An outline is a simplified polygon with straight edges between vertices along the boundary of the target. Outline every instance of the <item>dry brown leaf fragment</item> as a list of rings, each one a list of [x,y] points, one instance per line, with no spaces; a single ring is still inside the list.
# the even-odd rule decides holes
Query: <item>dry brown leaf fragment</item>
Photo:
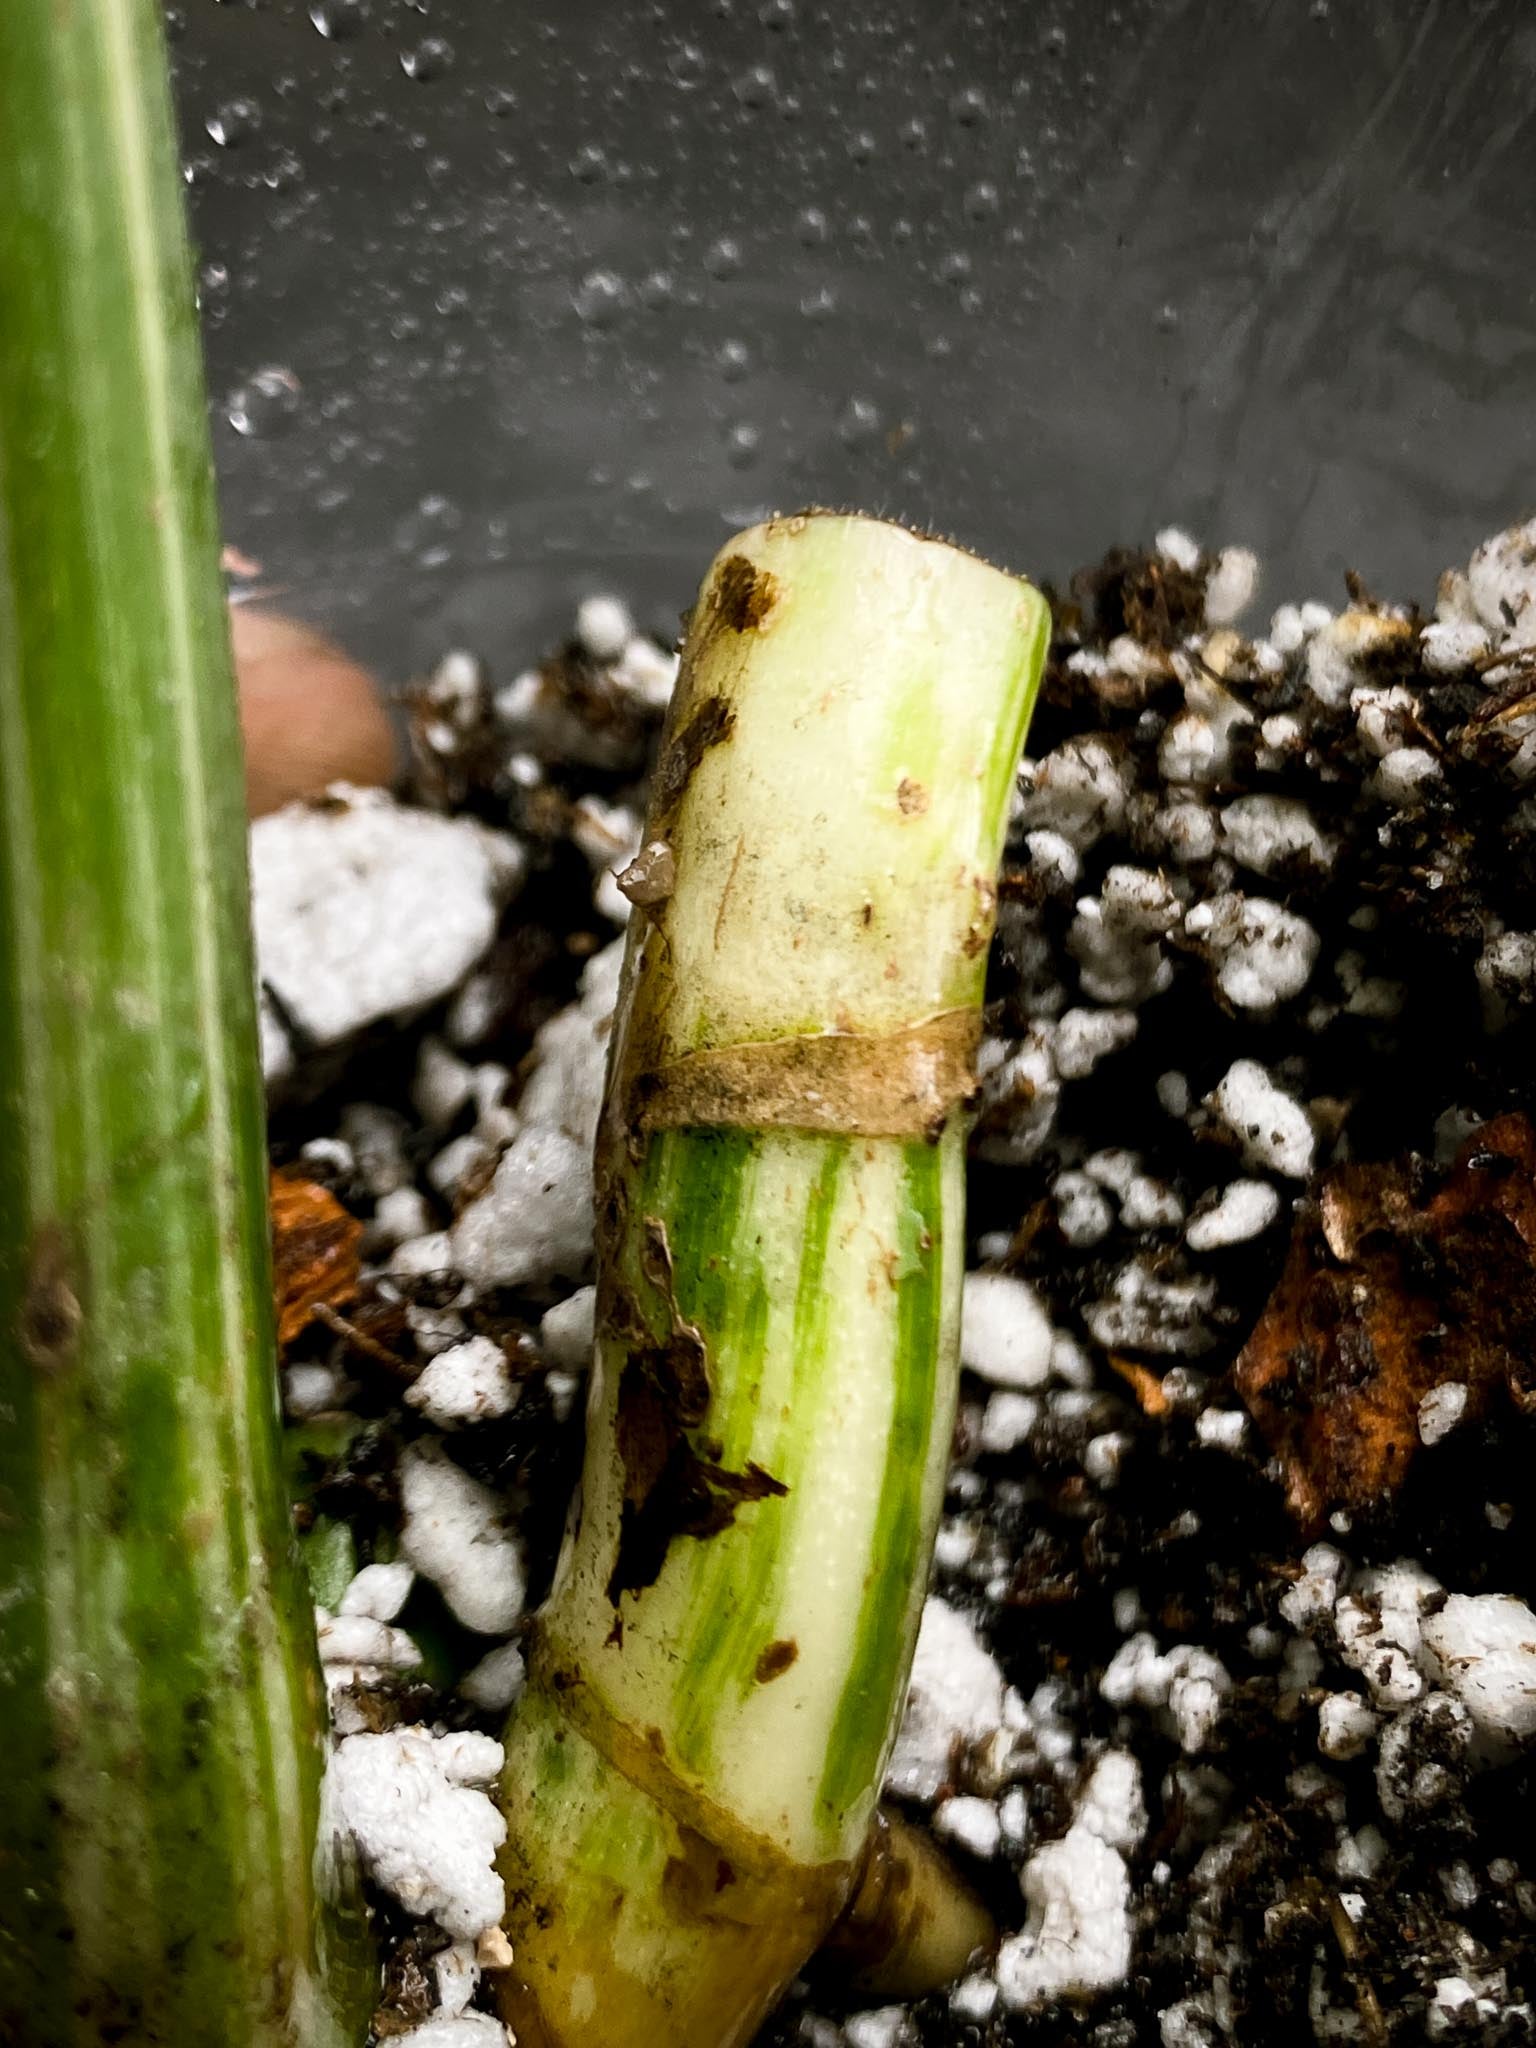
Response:
[[[1334,1509],[1364,1510],[1395,1493],[1420,1447],[1419,1405],[1432,1388],[1449,1382],[1467,1387],[1466,1416],[1477,1416],[1501,1392],[1522,1408],[1536,1403],[1536,1132],[1526,1117],[1513,1113],[1486,1124],[1466,1143],[1438,1187],[1426,1187],[1423,1168],[1414,1161],[1347,1165],[1327,1174],[1300,1213],[1282,1276],[1236,1364],[1237,1390],[1281,1466],[1289,1507],[1307,1530],[1316,1529]]]
[[[359,1246],[363,1228],[327,1188],[293,1169],[278,1169],[271,1172],[270,1188],[273,1234],[274,1287],[279,1351],[285,1353],[323,1306],[336,1311],[356,1299],[359,1281]]]

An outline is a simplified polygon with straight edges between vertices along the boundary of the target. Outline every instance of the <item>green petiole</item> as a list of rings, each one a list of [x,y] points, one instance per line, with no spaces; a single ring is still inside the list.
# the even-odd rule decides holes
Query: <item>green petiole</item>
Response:
[[[6,141],[6,199],[0,210],[0,1350],[0,1729],[8,1781],[0,1806],[0,2039],[57,2048],[104,2043],[340,2048],[361,2040],[374,1987],[359,1914],[319,1822],[323,1705],[311,1617],[279,1466],[263,1123],[248,926],[243,789],[197,331],[173,129],[155,0],[22,0],[0,7],[0,130]]]

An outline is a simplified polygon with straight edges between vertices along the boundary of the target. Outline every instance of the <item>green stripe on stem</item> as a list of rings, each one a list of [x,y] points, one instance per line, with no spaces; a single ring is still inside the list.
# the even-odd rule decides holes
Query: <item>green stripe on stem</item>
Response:
[[[9,1785],[0,1809],[0,2037],[49,2043],[338,2045],[356,2038],[371,1986],[357,1931],[316,1901],[323,1701],[278,1463],[261,1098],[247,922],[243,790],[191,277],[157,7],[149,0],[0,7],[0,121],[8,167],[0,230],[0,1084],[6,1140],[0,1154],[0,1709]]]

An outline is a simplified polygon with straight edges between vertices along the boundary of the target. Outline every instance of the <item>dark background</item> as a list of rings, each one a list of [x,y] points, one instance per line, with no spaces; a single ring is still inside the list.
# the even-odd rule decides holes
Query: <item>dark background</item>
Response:
[[[805,502],[857,503],[949,531],[1010,564],[1048,577],[1174,520],[1209,542],[1247,541],[1264,557],[1263,599],[1338,594],[1345,565],[1387,594],[1431,598],[1437,569],[1536,504],[1536,14],[1524,0],[971,0],[182,0],[170,8],[228,533],[293,609],[331,626],[396,681],[462,639],[505,667],[535,652],[586,589],[615,586],[665,622],[731,526]]]

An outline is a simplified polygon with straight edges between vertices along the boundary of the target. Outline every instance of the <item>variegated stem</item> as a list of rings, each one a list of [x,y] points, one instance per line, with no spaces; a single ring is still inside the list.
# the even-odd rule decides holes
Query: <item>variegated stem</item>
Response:
[[[808,514],[745,533],[715,561],[692,617],[680,683],[653,783],[650,836],[670,848],[676,892],[633,920],[598,1152],[599,1334],[580,1515],[538,1630],[530,1690],[510,1732],[506,1773],[508,1922],[516,1960],[505,2007],[525,2048],[727,2048],[746,2041],[843,1907],[866,1843],[914,1642],[942,1489],[954,1406],[963,1233],[965,1113],[1002,834],[1047,632],[1045,606],[1028,586],[951,547],[879,521]]]
[[[0,225],[0,1741],[0,2039],[40,2047],[337,2048],[360,2039],[374,1986],[356,1914],[323,1904],[319,1807],[323,1706],[308,1607],[280,1476],[261,1101],[248,924],[242,779],[190,263],[181,216],[181,185],[155,0],[22,0],[0,6],[0,125],[7,171]]]

